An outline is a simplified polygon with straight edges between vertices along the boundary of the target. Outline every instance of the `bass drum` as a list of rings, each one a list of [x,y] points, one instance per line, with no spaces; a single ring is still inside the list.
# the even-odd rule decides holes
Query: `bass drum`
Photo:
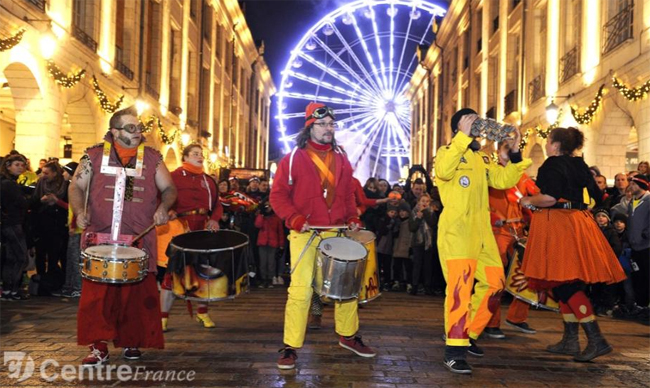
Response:
[[[172,291],[174,295],[184,299],[207,302],[231,299],[249,290],[248,271],[248,237],[243,233],[227,230],[221,230],[214,232],[204,230],[185,233],[172,238],[166,253],[169,258],[168,270],[172,275]]]
[[[506,291],[511,294],[516,298],[524,301],[535,307],[553,311],[559,312],[559,303],[553,297],[549,291],[535,291],[528,288],[528,282],[521,269],[521,260],[524,256],[524,252],[526,247],[526,241],[522,239],[516,245],[513,256],[511,258],[506,281]]]
[[[366,263],[365,272],[363,276],[362,288],[360,290],[358,299],[359,303],[366,303],[373,300],[381,295],[380,291],[379,276],[379,270],[378,266],[375,246],[376,242],[376,237],[373,232],[365,230],[354,231],[345,231],[345,236],[364,245],[368,252]]]

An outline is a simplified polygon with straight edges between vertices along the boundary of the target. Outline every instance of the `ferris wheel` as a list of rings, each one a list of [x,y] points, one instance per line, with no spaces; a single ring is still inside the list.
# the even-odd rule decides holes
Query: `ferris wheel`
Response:
[[[389,0],[361,0],[351,2],[328,14],[310,28],[293,49],[283,71],[278,100],[278,132],[285,154],[291,151],[297,134],[304,125],[304,108],[310,101],[320,102],[334,108],[338,125],[336,140],[345,150],[358,178],[381,177],[393,181],[398,180],[400,167],[409,163],[411,114],[409,102],[404,95],[412,75],[418,64],[417,47],[430,45],[434,37],[433,26],[436,16],[444,16],[445,10],[439,6],[423,1]]]

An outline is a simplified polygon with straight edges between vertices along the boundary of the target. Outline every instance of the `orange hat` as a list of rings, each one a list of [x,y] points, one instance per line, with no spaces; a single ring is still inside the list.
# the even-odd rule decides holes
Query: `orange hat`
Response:
[[[324,104],[320,103],[312,102],[307,105],[305,113],[305,127],[311,125],[317,118],[313,116],[315,111],[320,108],[324,108],[328,111],[322,117],[330,115],[334,119],[335,119],[333,111],[328,107]]]

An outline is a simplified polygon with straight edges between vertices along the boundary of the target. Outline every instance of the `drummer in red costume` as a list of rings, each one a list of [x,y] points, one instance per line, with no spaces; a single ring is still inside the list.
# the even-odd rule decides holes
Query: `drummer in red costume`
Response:
[[[508,255],[512,257],[516,240],[524,237],[524,227],[530,220],[530,210],[522,208],[518,202],[520,197],[538,194],[539,190],[527,174],[523,173],[517,185],[511,189],[501,190],[489,187],[489,200],[492,228],[497,244],[500,257],[505,269],[508,269]],[[534,335],[537,331],[530,327],[527,322],[530,304],[514,297],[507,313],[506,324],[521,332]],[[499,339],[505,338],[505,334],[500,330],[501,316],[500,303],[496,303],[496,308],[491,319],[483,331],[488,337]],[[497,157],[500,165],[506,166],[510,159],[510,147],[508,142],[501,142],[498,146]]]
[[[538,171],[537,185],[542,192],[538,195],[521,198],[521,206],[534,206],[542,209],[534,212],[522,268],[530,288],[538,290],[552,288],[555,298],[559,300],[564,324],[564,336],[558,344],[547,346],[547,351],[574,356],[574,361],[586,362],[610,352],[612,348],[604,338],[596,321],[592,305],[584,290],[586,284],[603,283],[618,283],[626,278],[615,254],[588,209],[584,193],[585,187],[598,206],[602,198],[602,194],[582,157],[574,154],[584,145],[584,135],[579,129],[569,127],[553,129],[549,134],[546,145],[547,158]],[[581,353],[579,342],[579,325],[585,330],[589,342]]]
[[[109,122],[110,129],[102,143],[87,149],[73,178],[69,191],[70,204],[77,218],[77,226],[97,235],[108,235],[110,242],[115,235],[127,242],[154,223],[158,225],[168,222],[168,211],[176,199],[176,189],[159,152],[152,148],[144,146],[143,128],[137,117],[134,106],[114,113]],[[91,352],[83,361],[83,366],[98,366],[109,361],[107,342],[112,340],[115,347],[123,347],[123,358],[132,360],[139,359],[141,355],[139,348],[164,348],[164,340],[160,324],[160,313],[156,280],[156,233],[152,230],[142,238],[142,248],[149,256],[148,274],[141,282],[127,284],[105,284],[82,279],[82,293],[78,310],[78,345],[90,345]],[[119,213],[119,196],[114,196],[115,189],[124,185],[125,189],[123,199],[123,210]],[[155,200],[160,193],[160,201]]]
[[[198,144],[191,144],[183,149],[182,154],[183,165],[170,174],[178,192],[178,198],[170,214],[172,219],[178,218],[187,223],[191,231],[204,230],[217,231],[219,227],[219,221],[223,213],[223,209],[219,201],[218,188],[215,180],[205,173],[203,166],[204,158],[202,146]],[[167,272],[162,281],[160,298],[161,302],[162,322],[163,331],[167,331],[169,315],[174,299],[172,292],[172,282],[171,273]],[[208,314],[208,303],[199,302],[196,319],[206,328],[212,328],[216,326]]]
[[[289,238],[290,242],[292,273],[285,312],[284,333],[284,346],[277,364],[280,369],[295,369],[296,350],[303,346],[311,299],[315,259],[318,240],[314,239],[306,250],[302,259],[298,262],[303,250],[310,239],[310,225],[325,226],[346,224],[355,231],[360,225],[355,204],[352,168],[344,152],[336,145],[335,134],[336,123],[333,110],[320,103],[311,103],[306,107],[305,126],[298,136],[296,148],[280,162],[270,196],[271,203],[275,211],[291,230]],[[375,352],[363,343],[358,333],[358,302],[354,300],[335,302],[335,331],[340,336],[339,345],[363,357],[375,357]],[[323,237],[335,236],[333,232],[322,232]]]

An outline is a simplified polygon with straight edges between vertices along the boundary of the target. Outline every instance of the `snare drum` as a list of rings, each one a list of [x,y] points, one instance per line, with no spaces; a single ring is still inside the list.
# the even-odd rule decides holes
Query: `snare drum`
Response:
[[[107,245],[98,245],[89,247],[84,250],[81,255],[82,262],[80,263],[81,271],[81,275],[85,278],[96,282],[120,284],[133,283],[143,280],[147,273],[148,265],[148,257],[147,253],[137,248],[113,244]]]
[[[314,290],[318,295],[339,301],[357,298],[361,288],[367,260],[368,250],[361,244],[351,239],[340,237],[324,238],[318,245],[318,251],[315,265]]]
[[[376,254],[375,246],[376,236],[371,231],[363,230],[357,231],[346,231],[344,235],[364,245],[368,252],[366,266],[361,289],[358,298],[360,303],[366,303],[373,300],[382,294],[380,292],[379,275],[379,271]]]
[[[167,254],[169,258],[168,269],[172,276],[172,291],[174,295],[184,299],[208,302],[234,298],[244,292],[248,292],[248,238],[245,234],[228,230],[221,230],[214,232],[204,230],[186,233],[173,237],[167,249]]]
[[[516,248],[510,262],[506,282],[506,290],[516,298],[524,301],[535,307],[558,312],[559,310],[559,304],[547,290],[540,291],[531,290],[528,286],[527,279],[521,270],[521,258],[523,258],[526,245],[526,241],[522,240],[517,243]]]

